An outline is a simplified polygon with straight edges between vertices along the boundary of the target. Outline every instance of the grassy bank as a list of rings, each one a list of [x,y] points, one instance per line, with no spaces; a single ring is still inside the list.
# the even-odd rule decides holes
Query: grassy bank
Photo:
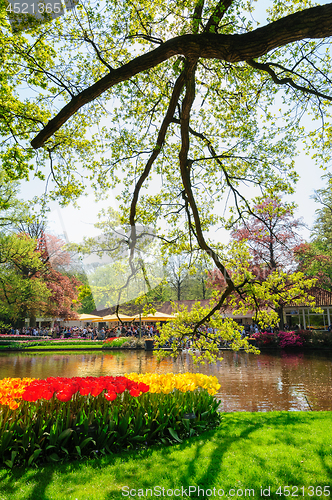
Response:
[[[190,498],[208,498],[211,489],[210,498],[222,498],[220,488],[224,491],[223,497],[242,498],[266,498],[260,491],[271,487],[268,498],[284,499],[290,486],[290,498],[332,498],[332,412],[271,412],[267,413],[239,413],[225,414],[219,428],[175,446],[154,448],[138,452],[133,451],[92,460],[50,465],[31,470],[0,470],[0,500],[108,500],[130,498],[189,498],[189,487],[200,487],[206,495],[191,492]],[[127,485],[136,496],[122,495],[128,492]],[[153,492],[145,491],[155,487],[161,487]],[[330,486],[330,496],[326,488],[324,493],[324,486]]]
[[[97,348],[101,349],[103,346],[103,342],[98,340],[54,340],[56,341],[50,340],[43,341],[39,340],[33,341],[28,341],[22,342],[16,341],[0,342],[0,351],[21,350],[27,351],[32,350],[39,350],[41,351],[46,350],[50,351],[60,349],[72,349],[72,350],[85,348],[83,349]]]
[[[121,348],[135,348],[144,349],[144,339],[128,338],[119,338],[109,342],[102,340],[80,339],[61,339],[53,340],[49,339],[45,340],[27,340],[23,341],[15,340],[0,340],[0,351],[22,350],[27,351],[41,351],[64,350],[68,349],[72,350],[91,349],[102,349],[109,350]]]

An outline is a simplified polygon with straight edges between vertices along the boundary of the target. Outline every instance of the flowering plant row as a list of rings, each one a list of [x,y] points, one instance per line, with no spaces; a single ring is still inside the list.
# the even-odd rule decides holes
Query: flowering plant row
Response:
[[[59,401],[66,402],[70,400],[77,392],[82,396],[86,396],[90,395],[96,397],[104,391],[104,397],[109,401],[116,400],[117,394],[121,394],[127,389],[132,397],[136,397],[149,390],[148,386],[142,382],[137,383],[125,377],[120,377],[105,376],[103,377],[75,377],[71,378],[59,377],[50,377],[45,380],[33,379],[5,379],[0,382],[0,404],[7,405],[12,409],[18,408],[21,400],[31,402],[35,402],[39,400],[50,400],[54,395]]]
[[[295,333],[295,331],[280,331],[277,333],[269,332],[265,332],[253,334],[253,337],[262,345],[274,345],[277,347],[285,348],[288,347],[303,347],[304,339],[300,335]]]
[[[54,395],[59,401],[66,402],[70,400],[77,392],[82,396],[86,396],[90,395],[96,397],[104,391],[104,397],[109,401],[115,400],[118,394],[123,394],[127,388],[131,396],[136,397],[150,389],[144,382],[137,383],[125,377],[119,376],[120,377],[104,376],[102,377],[75,377],[71,378],[57,377],[50,377],[45,380],[34,380],[27,386],[22,395],[22,400],[34,402],[40,399],[50,400]]]
[[[209,394],[214,395],[217,393],[221,386],[216,377],[197,373],[193,373],[175,374],[171,373],[165,374],[157,374],[153,373],[143,374],[132,373],[127,376],[128,378],[139,383],[146,383],[149,387],[149,392],[156,393],[162,393],[167,394],[171,392],[175,389],[177,389],[183,392],[192,391],[201,388],[207,390]]]
[[[199,374],[158,375],[150,374],[141,375],[131,374],[124,377],[50,377],[46,380],[28,379],[5,379],[0,382],[0,463],[10,466],[60,460],[107,453],[154,443],[169,443],[198,434],[206,429],[216,425],[219,421],[218,403],[212,394],[218,390],[218,384],[215,378]]]
[[[269,333],[265,332],[252,335],[257,339],[259,346],[264,346],[269,344],[274,347],[289,348],[299,347],[322,348],[332,349],[332,332],[321,329],[322,330],[307,330],[287,331],[281,331],[278,333]]]
[[[111,343],[112,342],[116,339],[118,338],[116,337],[109,337],[109,338],[103,341],[103,344]],[[127,338],[126,340],[128,340]]]

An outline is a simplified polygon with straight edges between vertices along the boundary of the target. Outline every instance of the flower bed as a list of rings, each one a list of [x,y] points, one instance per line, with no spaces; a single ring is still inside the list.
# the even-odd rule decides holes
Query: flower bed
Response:
[[[145,340],[142,337],[141,339],[133,337],[118,337],[120,338],[115,338],[107,339],[107,340],[103,342],[103,349],[128,348],[131,349],[144,349]]]
[[[271,346],[278,346],[278,339],[277,334],[269,332],[258,332],[260,333],[256,333],[252,334],[252,338],[256,339],[257,342],[260,347]]]
[[[280,331],[278,335],[279,341],[279,345],[281,348],[292,347],[302,347],[303,345],[303,340],[300,335],[296,334],[294,331],[290,331],[286,332]]]
[[[125,337],[121,337],[117,338],[118,337],[114,337],[112,338],[106,339],[103,343],[103,349],[106,348],[122,347],[123,344],[127,343],[129,339]]]
[[[42,338],[41,336],[35,337],[31,335],[19,334],[20,335],[12,334],[0,334],[0,339],[3,340],[8,340],[8,339],[12,340],[29,339],[38,338]]]
[[[308,330],[300,330],[298,331],[280,331],[277,333],[264,332],[253,334],[252,337],[256,339],[259,347],[279,347],[284,349],[287,348],[310,347],[332,347],[332,337],[330,332],[311,332]]]
[[[158,442],[167,444],[190,437],[218,424],[219,420],[218,403],[213,396],[220,387],[216,378],[200,374],[157,375],[151,374],[140,375],[131,374],[124,377],[51,377],[45,380],[31,379],[5,379],[0,382],[0,462],[10,467],[17,465],[30,465],[36,462],[59,461],[64,459],[103,454]]]

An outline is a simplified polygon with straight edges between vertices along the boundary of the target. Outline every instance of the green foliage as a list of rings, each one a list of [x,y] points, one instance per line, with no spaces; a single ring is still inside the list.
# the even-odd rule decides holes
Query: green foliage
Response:
[[[314,199],[321,206],[316,211],[316,219],[312,231],[312,238],[317,249],[323,254],[332,256],[332,240],[331,236],[332,226],[332,194],[331,190],[332,182],[332,175],[328,173],[322,177],[326,179],[327,187],[320,189],[315,192]]]
[[[208,308],[201,307],[200,303],[196,302],[190,312],[185,307],[177,308],[175,305],[173,311],[177,317],[163,325],[160,330],[160,336],[155,339],[156,354],[158,359],[168,356],[177,357],[179,353],[178,351],[186,348],[189,340],[191,344],[187,350],[191,353],[195,363],[215,362],[218,359],[222,359],[219,352],[222,345],[227,341],[233,350],[238,350],[243,347],[246,352],[252,352],[257,353],[260,351],[249,345],[247,339],[241,337],[241,329],[237,322],[231,318],[223,318],[221,314],[217,312],[209,318],[207,325],[211,330],[195,331],[194,328],[206,315],[214,305],[213,301]],[[172,352],[161,349],[165,346],[172,348]]]
[[[35,314],[44,308],[50,293],[42,279],[38,278],[38,272],[42,270],[44,266],[39,257],[39,253],[36,250],[36,241],[24,236],[19,236],[10,234],[6,235],[0,232],[0,311],[1,315],[7,317],[9,321],[16,321],[20,319],[25,319],[26,314],[31,313]]]
[[[78,294],[78,299],[81,304],[81,305],[78,309],[78,314],[84,314],[82,313],[88,314],[96,308],[94,299],[89,285],[81,285],[78,289],[79,293]]]
[[[331,236],[332,226],[332,199],[331,190],[332,178],[330,174],[323,175],[327,182],[327,187],[320,189],[315,192],[314,199],[320,206],[316,211],[316,219],[311,232],[311,242],[299,246],[296,250],[296,255],[299,269],[307,275],[317,278],[317,282],[320,287],[332,291],[332,240]]]
[[[13,229],[17,225],[30,218],[31,218],[31,214],[29,214],[28,205],[17,198],[19,187],[18,182],[12,180],[10,176],[6,172],[2,166],[0,169],[0,228],[3,230]]]
[[[124,172],[125,178],[121,200],[121,220],[127,218],[133,180],[143,172],[150,151],[161,152],[154,164],[155,174],[162,176],[163,186],[152,194],[147,187],[138,201],[136,222],[144,225],[167,220],[171,227],[170,238],[177,237],[180,245],[187,245],[188,227],[181,198],[182,182],[178,169],[179,114],[176,110],[166,130],[165,140],[157,141],[153,127],[159,127],[166,113],[175,84],[184,67],[184,59],[180,53],[132,74],[101,92],[98,97],[91,93],[91,104],[78,111],[50,137],[38,156],[28,145],[29,140],[44,126],[59,108],[70,102],[75,95],[95,84],[110,73],[169,39],[194,33],[203,34],[204,26],[210,17],[209,32],[230,35],[254,30],[258,23],[253,22],[252,6],[244,1],[220,9],[215,1],[209,0],[200,5],[190,0],[170,6],[166,0],[157,1],[152,8],[146,0],[138,7],[134,2],[107,0],[100,4],[86,3],[77,6],[75,16],[69,13],[48,24],[46,29],[32,25],[27,33],[11,34],[8,23],[4,21],[1,41],[3,54],[2,85],[4,111],[2,120],[3,134],[3,165],[14,178],[26,178],[36,162],[38,176],[47,177],[50,158],[54,183],[52,197],[57,197],[65,204],[74,199],[88,186],[93,185],[98,193],[121,182]],[[260,186],[270,194],[274,191],[292,192],[297,175],[293,167],[296,139],[303,135],[299,120],[308,104],[300,92],[291,93],[288,86],[276,85],[266,73],[243,62],[234,62],[202,57],[195,68],[197,103],[204,104],[191,110],[192,126],[190,152],[193,184],[198,186],[197,199],[203,229],[223,223],[223,217],[212,212],[230,188],[239,189],[247,180],[254,186]],[[322,56],[319,41],[306,42],[283,48],[263,57],[263,61],[287,63],[301,57],[296,75],[290,70],[280,70],[283,76],[290,75],[297,83],[304,83],[309,74],[318,93],[325,90],[326,78],[310,64],[317,53],[325,74],[330,70],[329,54]],[[295,6],[289,1],[281,8],[277,1],[270,19],[309,7],[304,2]],[[281,122],[270,106],[280,95],[286,119]],[[317,115],[328,104],[312,97],[309,107]],[[23,83],[33,90],[28,99],[20,98],[19,87]],[[222,159],[222,166],[211,153],[211,146]],[[247,203],[233,191],[240,205]],[[80,172],[76,167],[77,163],[83,167]],[[146,182],[153,180],[150,174]]]
[[[272,326],[277,326],[280,321],[280,313],[286,305],[295,305],[308,306],[314,311],[321,312],[320,308],[316,306],[314,297],[310,295],[310,290],[316,282],[316,279],[312,279],[306,278],[304,274],[300,272],[289,274],[279,270],[271,273],[263,283],[255,282],[255,277],[248,272],[247,277],[249,276],[251,280],[244,288],[245,298],[232,298],[229,303],[234,309],[232,314],[244,314],[251,309],[256,312],[254,319],[258,322],[261,327]]]
[[[302,272],[286,272],[281,268],[271,271],[265,276],[265,268],[260,269],[252,265],[252,259],[245,241],[239,242],[233,241],[229,246],[224,248],[223,259],[232,276],[232,280],[236,287],[241,287],[226,299],[226,314],[231,311],[231,315],[245,315],[250,312],[255,322],[259,324],[261,328],[278,325],[282,320],[283,308],[288,305],[304,305],[310,307],[314,311],[321,312],[316,306],[314,297],[310,295],[310,290],[316,283],[316,278],[309,278]],[[218,298],[225,290],[225,282],[214,285]],[[258,273],[263,273],[263,279]]]

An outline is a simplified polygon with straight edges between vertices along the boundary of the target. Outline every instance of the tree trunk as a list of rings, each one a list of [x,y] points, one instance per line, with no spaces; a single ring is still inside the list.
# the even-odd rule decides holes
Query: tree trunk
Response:
[[[277,312],[278,315],[280,320],[279,323],[279,330],[284,330],[285,326],[284,319],[283,308],[282,306],[278,308],[276,312]]]
[[[31,327],[35,327],[36,325],[36,316],[33,314],[31,314],[29,320],[29,326]]]
[[[204,277],[202,277],[202,292],[203,300],[205,300],[206,296],[206,289]]]

